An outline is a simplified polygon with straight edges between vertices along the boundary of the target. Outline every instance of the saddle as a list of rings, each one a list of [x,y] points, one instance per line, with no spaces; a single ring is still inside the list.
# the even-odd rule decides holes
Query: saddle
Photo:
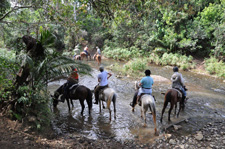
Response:
[[[104,95],[104,90],[108,88],[109,87],[105,87],[99,90],[99,98],[101,94],[103,97]]]
[[[182,98],[183,94],[181,90],[178,88],[172,88],[172,89],[177,91],[178,93],[178,97],[181,98]]]
[[[73,84],[69,89],[69,91],[75,89],[80,85],[76,84]]]
[[[156,102],[156,98],[154,97],[155,96],[149,93],[141,93],[138,103],[140,107],[141,105],[141,97],[144,95],[151,95],[154,99]]]

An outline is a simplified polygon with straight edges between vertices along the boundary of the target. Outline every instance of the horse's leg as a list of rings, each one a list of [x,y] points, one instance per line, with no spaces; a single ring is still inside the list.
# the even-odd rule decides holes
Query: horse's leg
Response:
[[[147,126],[146,121],[146,111],[148,110],[144,109],[143,108],[143,113],[144,123],[144,127],[146,127]]]
[[[72,99],[70,99],[73,109],[74,107],[74,105]]]
[[[164,104],[161,115],[160,121],[162,124],[163,115],[168,104],[169,103],[165,100]]]
[[[116,120],[116,102],[114,98],[113,102],[114,110],[114,117]]]
[[[174,118],[176,116],[177,104],[176,102],[175,104],[175,108],[174,113]]]
[[[169,108],[168,116],[168,120],[170,123],[171,119],[170,121],[170,115],[174,105],[174,104],[171,100],[170,110]]]
[[[70,105],[69,100],[70,99],[66,98],[67,103],[69,111],[70,111]]]
[[[155,129],[155,135],[158,135],[157,128],[156,119],[156,115],[155,111],[152,113],[154,125],[155,126],[154,131]]]
[[[141,107],[141,118],[143,118],[143,107]]]
[[[99,110],[101,114],[101,100],[99,98]]]
[[[110,117],[109,119],[111,122],[111,110],[109,106],[109,113]]]
[[[177,118],[178,118],[181,108],[181,101],[179,104],[179,109],[177,114]]]
[[[84,107],[85,109],[84,100],[80,99],[79,99],[82,109],[81,111],[81,115],[83,115]]]
[[[105,109],[104,102],[105,101],[102,101],[102,105],[103,109]]]

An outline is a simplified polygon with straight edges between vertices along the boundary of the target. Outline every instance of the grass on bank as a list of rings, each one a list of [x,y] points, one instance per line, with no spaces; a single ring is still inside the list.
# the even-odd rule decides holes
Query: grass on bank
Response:
[[[128,75],[134,77],[134,75],[136,76],[145,70],[148,65],[149,64],[153,64],[165,66],[167,65],[172,66],[178,66],[180,69],[185,70],[190,70],[195,68],[197,64],[193,62],[193,57],[179,54],[167,53],[159,54],[156,52],[147,52],[144,54],[140,52],[135,52],[135,50],[128,51],[130,50],[126,49],[118,48],[113,49],[109,47],[106,47],[103,52],[106,57],[111,58],[118,60],[125,60],[129,61],[122,67],[118,64],[114,65],[111,69],[115,71],[119,72],[123,75]],[[210,74],[212,74],[222,78],[225,78],[225,63],[221,61],[219,61],[215,58],[211,57],[212,58],[205,59],[205,70]]]

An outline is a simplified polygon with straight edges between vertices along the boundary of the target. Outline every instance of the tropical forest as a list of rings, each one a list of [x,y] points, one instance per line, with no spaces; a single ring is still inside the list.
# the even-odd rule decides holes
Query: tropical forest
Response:
[[[0,0],[0,134],[0,148],[120,148],[177,148],[181,149],[198,148],[223,148],[225,144],[224,136],[225,132],[225,43],[225,0]],[[180,74],[178,81],[182,82],[182,89],[172,87],[174,73]],[[143,81],[144,76],[150,76],[153,81],[150,87],[144,88]],[[107,88],[102,88],[100,75],[106,71]],[[77,83],[71,84],[70,78],[75,71]],[[150,89],[152,93],[146,93],[144,89]]]

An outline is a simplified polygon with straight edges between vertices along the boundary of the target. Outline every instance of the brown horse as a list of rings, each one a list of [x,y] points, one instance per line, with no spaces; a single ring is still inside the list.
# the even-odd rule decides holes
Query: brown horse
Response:
[[[184,100],[182,98],[182,93],[176,89],[169,89],[165,94],[164,102],[164,106],[163,107],[160,121],[162,122],[163,116],[164,111],[170,101],[170,108],[168,114],[168,121],[172,121],[170,119],[170,115],[173,108],[175,105],[175,116],[176,114],[177,103],[179,102],[179,109],[177,114],[177,118],[179,115],[179,111],[180,113],[181,108],[184,109]],[[163,92],[162,94],[164,94]]]
[[[101,55],[99,54],[95,54],[93,57],[93,59],[97,61],[98,65],[102,64],[101,63]]]
[[[91,61],[91,56],[89,52],[88,55],[84,52],[82,52],[80,53],[81,59],[82,61],[85,57],[88,61],[88,57],[89,57]]]
[[[78,85],[73,87],[69,91],[68,99],[67,97],[66,99],[68,106],[69,111],[70,109],[69,98],[70,100],[73,108],[74,106],[72,100],[78,100],[78,98],[82,107],[81,114],[82,115],[83,115],[84,107],[85,109],[84,101],[85,99],[88,105],[89,110],[89,114],[91,113],[92,105],[92,93],[90,89],[82,85]],[[55,107],[59,104],[57,103],[61,100],[58,100],[59,96],[63,94],[64,93],[64,89],[65,85],[67,85],[66,83],[64,84],[57,89],[54,93],[53,100],[53,106]]]

